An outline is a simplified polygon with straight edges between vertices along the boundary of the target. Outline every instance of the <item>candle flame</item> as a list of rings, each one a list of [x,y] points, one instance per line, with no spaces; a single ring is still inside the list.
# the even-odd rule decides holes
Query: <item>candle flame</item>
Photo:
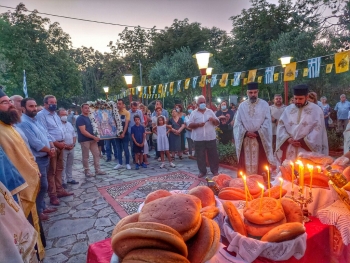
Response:
[[[284,178],[279,177],[281,178],[278,178],[281,183],[282,184],[284,180],[282,179]]]
[[[264,185],[258,182],[257,181],[258,186],[262,189],[264,189]]]
[[[303,167],[304,166],[302,162],[299,160],[295,162],[297,164]]]
[[[242,178],[245,182],[246,180],[246,176],[244,175],[242,175]]]
[[[242,177],[243,173],[241,170],[239,173]]]
[[[290,165],[294,166],[292,165],[294,165],[292,161],[290,161]]]
[[[314,165],[307,164],[307,167],[310,172],[312,171],[314,167],[312,166]]]
[[[269,168],[266,164],[265,169],[268,170],[269,170]]]
[[[318,171],[320,174],[321,170],[321,167],[319,166],[317,166]]]

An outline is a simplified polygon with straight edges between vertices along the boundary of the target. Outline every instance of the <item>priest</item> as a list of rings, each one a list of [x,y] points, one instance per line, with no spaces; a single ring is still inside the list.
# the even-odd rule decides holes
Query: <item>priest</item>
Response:
[[[248,88],[247,93],[248,99],[240,104],[236,114],[233,130],[236,147],[237,156],[239,161],[239,169],[247,175],[256,174],[261,174],[266,171],[266,166],[271,166],[272,169],[275,165],[272,148],[272,127],[270,109],[267,102],[258,98],[258,83],[253,82],[248,84]]]
[[[294,95],[294,104],[289,105],[282,114],[278,123],[276,135],[277,136],[276,147],[276,155],[279,161],[282,162],[286,159],[294,161],[300,152],[316,152],[328,155],[328,142],[324,119],[324,115],[322,109],[316,104],[308,102],[308,97],[309,87],[305,84],[301,84],[293,87]]]

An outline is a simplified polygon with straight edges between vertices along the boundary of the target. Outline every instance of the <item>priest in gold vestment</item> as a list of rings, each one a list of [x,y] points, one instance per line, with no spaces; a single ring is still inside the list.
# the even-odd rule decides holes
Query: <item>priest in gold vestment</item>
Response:
[[[272,127],[270,109],[267,102],[258,98],[258,83],[253,82],[248,84],[248,89],[247,93],[248,99],[240,104],[236,114],[233,130],[237,155],[239,162],[239,170],[248,175],[255,174],[261,174],[266,171],[266,166],[270,166],[273,168],[275,165],[272,148]]]

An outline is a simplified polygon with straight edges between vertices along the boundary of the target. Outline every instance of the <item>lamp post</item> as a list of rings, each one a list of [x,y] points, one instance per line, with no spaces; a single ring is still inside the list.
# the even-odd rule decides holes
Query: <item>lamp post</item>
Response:
[[[289,64],[292,58],[291,56],[282,56],[282,57],[278,59],[281,61],[281,65],[284,70],[284,75],[285,73],[285,69],[287,65],[288,64]],[[284,101],[285,99],[285,105],[288,105],[289,102],[288,97],[288,82],[286,81],[284,81],[284,90],[285,96]]]
[[[209,107],[211,108],[211,101],[212,97],[211,93],[211,89],[210,85],[211,85],[212,72],[213,68],[208,67],[206,70],[207,79],[207,83],[206,87],[208,94]]]
[[[109,88],[110,87],[106,86],[104,87],[103,88],[103,89],[106,95],[106,99],[108,102],[108,96]]]
[[[198,66],[201,76],[207,75],[208,76],[207,71],[209,62],[209,58],[213,56],[214,55],[206,51],[199,51],[201,52],[197,52],[194,56],[193,54],[193,58],[196,58]],[[207,100],[206,88],[207,90],[207,85],[205,85],[205,86],[202,90],[202,94]],[[210,79],[211,77],[211,71],[209,72],[210,74]],[[211,96],[210,99],[211,100]],[[211,103],[211,101],[209,102]],[[209,80],[209,77],[208,78]]]
[[[125,74],[124,76],[127,86],[129,90],[129,100],[131,104],[132,101],[132,91],[131,93],[132,83],[133,75],[131,74]]]

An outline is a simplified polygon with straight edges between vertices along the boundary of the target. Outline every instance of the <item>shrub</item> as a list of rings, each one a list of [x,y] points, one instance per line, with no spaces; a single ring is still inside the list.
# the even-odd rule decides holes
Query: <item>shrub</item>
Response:
[[[238,163],[236,152],[236,148],[235,145],[231,144],[227,144],[225,145],[221,143],[218,144],[219,162],[221,163],[231,165],[237,165]]]
[[[329,149],[329,150],[334,151],[338,150],[342,145],[343,147],[343,136],[338,134],[334,129],[330,130],[327,130],[328,143]]]

